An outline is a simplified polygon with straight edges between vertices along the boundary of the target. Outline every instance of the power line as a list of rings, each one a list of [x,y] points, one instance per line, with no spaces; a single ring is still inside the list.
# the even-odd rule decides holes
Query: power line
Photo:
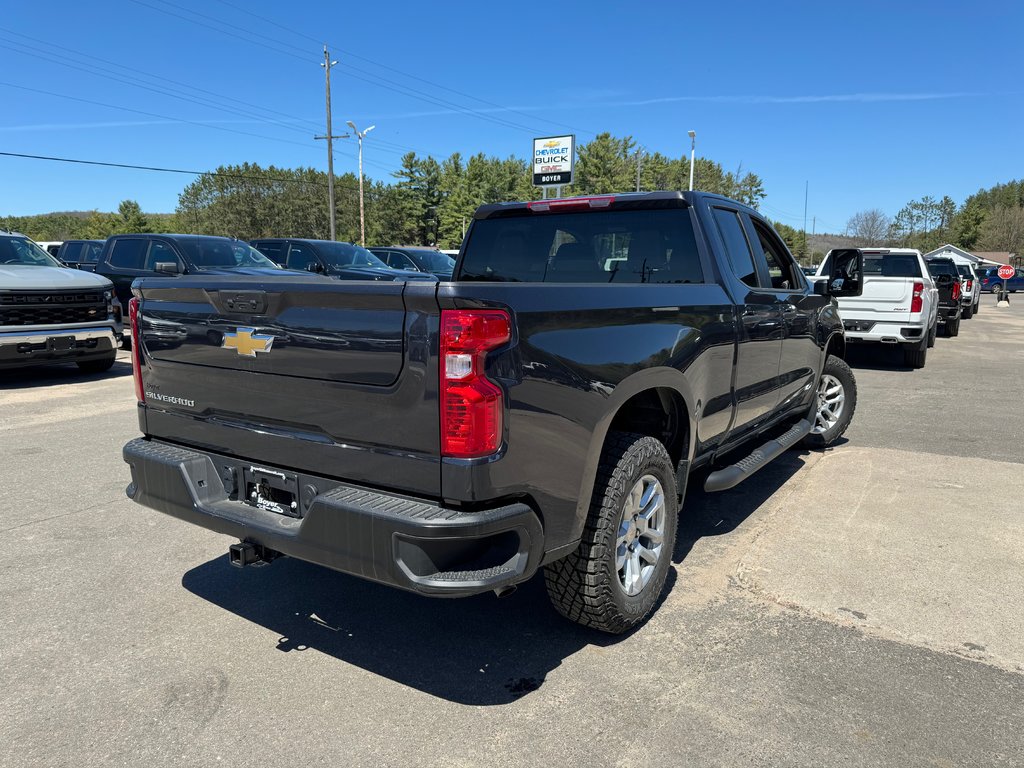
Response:
[[[286,183],[291,183],[322,187],[326,187],[326,182],[258,174],[249,174],[212,171],[202,171],[101,161],[0,151],[0,156],[95,166],[178,174],[202,176],[212,176],[224,178],[265,180]],[[353,193],[357,193],[357,186],[339,185],[343,189]]]
[[[494,102],[427,79],[344,49],[339,46],[332,46],[336,49],[351,57],[428,85],[498,109],[519,115],[533,121],[539,120],[537,117],[507,106]],[[318,39],[297,30],[288,27],[272,19],[260,15],[226,0],[216,0],[221,4],[246,14],[299,37],[318,43]],[[597,135],[597,132],[581,128],[544,118],[540,118],[540,122],[558,126],[582,133]]]
[[[194,16],[210,20],[220,26],[214,27],[209,24],[139,0],[130,0],[136,4],[160,12],[244,41],[251,44],[257,44],[262,47],[305,62],[309,61],[303,49],[289,45],[290,51],[282,47],[278,39],[226,22],[215,17],[174,4],[164,0],[163,4],[181,10]],[[417,92],[400,83],[346,63],[339,64],[349,71],[348,76],[403,95],[497,124],[506,127],[527,132],[533,135],[536,131],[529,127],[436,97]],[[240,35],[238,30],[252,38],[260,38],[271,43],[255,41]],[[361,73],[364,77],[351,72]],[[301,55],[294,51],[303,51]]]

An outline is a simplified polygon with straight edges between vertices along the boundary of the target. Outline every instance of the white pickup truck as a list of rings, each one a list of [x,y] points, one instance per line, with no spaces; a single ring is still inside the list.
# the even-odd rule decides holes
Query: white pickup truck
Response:
[[[839,312],[843,322],[847,341],[853,343],[870,342],[902,346],[906,365],[919,369],[925,366],[927,349],[934,345],[937,331],[938,291],[928,271],[921,252],[913,249],[872,249],[862,249],[864,256],[863,295],[838,299]],[[831,256],[829,251],[815,276],[819,278],[830,275]]]

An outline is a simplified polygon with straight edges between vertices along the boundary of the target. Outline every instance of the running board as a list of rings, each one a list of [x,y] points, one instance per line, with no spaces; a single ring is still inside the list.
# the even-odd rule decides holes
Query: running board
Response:
[[[715,492],[730,489],[751,476],[785,451],[792,447],[811,431],[811,423],[804,418],[777,438],[766,442],[740,461],[712,473],[707,477],[704,487],[705,492]]]

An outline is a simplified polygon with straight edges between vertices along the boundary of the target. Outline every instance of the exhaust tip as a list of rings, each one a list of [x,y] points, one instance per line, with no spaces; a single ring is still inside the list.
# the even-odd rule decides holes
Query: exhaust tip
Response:
[[[494,589],[495,596],[499,598],[503,598],[511,596],[517,589],[517,585],[507,585]]]

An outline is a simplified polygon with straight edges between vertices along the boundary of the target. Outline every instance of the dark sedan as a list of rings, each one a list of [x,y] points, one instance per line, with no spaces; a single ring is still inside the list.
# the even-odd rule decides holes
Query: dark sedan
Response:
[[[304,270],[346,280],[396,281],[437,280],[434,275],[412,270],[397,270],[390,267],[367,249],[347,242],[288,238],[265,238],[251,241],[253,247],[278,264],[294,270]]]
[[[417,247],[390,246],[386,247],[370,247],[370,251],[392,268],[399,269],[411,270],[432,274],[440,280],[450,280],[454,269],[455,261],[451,256],[433,248]]]

